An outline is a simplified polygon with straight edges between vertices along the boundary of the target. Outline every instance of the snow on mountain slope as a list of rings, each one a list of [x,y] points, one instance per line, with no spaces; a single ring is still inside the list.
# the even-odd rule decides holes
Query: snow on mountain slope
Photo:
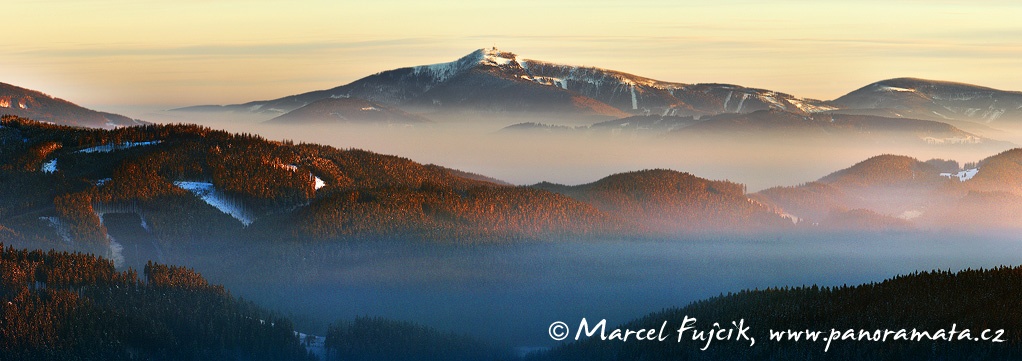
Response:
[[[984,123],[996,123],[1011,119],[1022,119],[1022,92],[1006,91],[968,84],[912,78],[895,78],[881,81],[865,86],[830,102],[830,104],[844,112],[869,110],[886,112],[893,116],[945,121],[951,120]]]
[[[442,63],[429,65],[416,66],[412,68],[415,75],[427,75],[432,77],[433,81],[440,83],[444,82],[454,76],[478,66],[482,65],[491,66],[506,66],[516,62],[515,60],[516,56],[512,53],[501,51],[495,48],[489,49],[479,49],[453,62]]]
[[[231,201],[221,193],[217,191],[212,183],[204,182],[176,181],[173,184],[194,194],[210,205],[240,221],[243,225],[248,226],[254,221],[253,217],[235,202]]]
[[[544,114],[571,115],[589,120],[593,117],[624,118],[635,115],[652,115],[695,118],[725,114],[748,114],[763,110],[775,110],[803,116],[825,113],[920,119],[951,123],[963,129],[989,136],[987,126],[978,123],[1004,123],[1012,118],[1022,121],[1022,92],[1010,92],[967,84],[908,78],[891,79],[871,84],[832,101],[803,98],[771,90],[717,83],[691,84],[663,81],[603,68],[560,64],[520,57],[514,53],[494,48],[476,50],[454,61],[394,69],[373,74],[342,86],[270,100],[227,106],[208,106],[183,108],[189,110],[263,113],[270,117],[276,117],[325,99],[358,99],[371,102],[440,120],[452,113],[475,113],[521,115]],[[934,144],[972,142],[968,139],[930,139]]]
[[[696,116],[726,113],[746,113],[766,109],[775,109],[804,114],[832,110],[829,106],[817,100],[799,98],[783,93],[725,84],[687,84],[662,81],[607,69],[556,64],[537,60],[520,59],[516,54],[494,48],[479,49],[452,62],[409,67],[380,72],[339,87],[295,95],[269,101],[248,103],[231,106],[206,106],[186,108],[181,110],[220,111],[224,110],[276,114],[292,111],[322,99],[356,98],[424,113],[467,110],[471,111],[523,113],[563,112],[621,118],[632,115]]]

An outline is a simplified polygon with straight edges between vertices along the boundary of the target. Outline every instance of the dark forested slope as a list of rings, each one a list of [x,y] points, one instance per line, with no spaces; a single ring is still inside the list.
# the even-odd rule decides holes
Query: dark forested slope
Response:
[[[676,334],[662,342],[601,340],[598,333],[592,338],[581,337],[580,341],[567,344],[531,359],[536,360],[897,360],[972,360],[1017,359],[1022,355],[1022,300],[1017,296],[1022,290],[1022,267],[985,270],[967,270],[955,273],[944,271],[925,272],[896,277],[882,282],[850,287],[804,287],[747,291],[696,302],[685,307],[660,311],[620,326],[608,324],[607,335],[615,328],[630,329],[659,329],[665,320],[669,324],[667,332],[677,331],[686,317],[695,318],[697,330],[711,330],[714,322],[721,323],[719,329],[732,329],[732,321],[744,320],[748,335],[755,339],[754,345],[744,339],[736,342],[737,330],[730,341],[715,341],[704,352],[705,341],[692,340],[693,331],[688,331],[679,343]],[[943,329],[944,339],[916,341],[895,338],[894,334],[889,334],[886,341],[869,341],[859,334],[860,329],[872,334],[903,330],[910,336],[913,329],[934,335]],[[815,341],[806,340],[804,332],[798,342],[785,336],[782,341],[770,338],[770,331],[824,331]],[[841,335],[827,345],[834,329]],[[848,330],[854,330],[856,341],[845,336]],[[948,338],[953,325],[957,332]],[[574,326],[569,339],[574,338]]]
[[[311,359],[293,331],[291,323],[247,303],[237,301],[221,287],[208,284],[200,275],[182,267],[148,264],[141,279],[133,269],[118,273],[111,261],[84,254],[18,250],[0,245],[0,356],[5,360],[305,360]]]
[[[615,219],[590,205],[564,196],[539,190],[494,183],[482,177],[437,166],[421,164],[402,158],[353,149],[343,150],[325,146],[271,141],[245,134],[231,134],[191,125],[147,126],[106,130],[84,129],[49,125],[9,116],[0,123],[0,177],[6,186],[0,192],[0,223],[22,235],[51,239],[42,249],[67,244],[105,249],[111,240],[104,219],[105,214],[138,213],[142,227],[160,242],[211,242],[229,237],[280,239],[393,238],[483,242],[562,235],[613,234],[633,228],[630,223]]]

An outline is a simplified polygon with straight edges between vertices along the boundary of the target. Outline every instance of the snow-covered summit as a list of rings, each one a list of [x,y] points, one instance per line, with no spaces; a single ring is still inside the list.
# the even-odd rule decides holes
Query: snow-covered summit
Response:
[[[290,96],[269,101],[248,103],[215,108],[219,111],[232,109],[244,112],[291,112],[327,98],[360,99],[425,114],[444,114],[462,111],[496,113],[557,113],[583,118],[588,122],[594,119],[623,118],[631,115],[700,116],[728,113],[746,114],[760,110],[773,109],[805,115],[836,109],[818,100],[795,97],[784,93],[729,84],[690,84],[658,80],[620,71],[590,66],[562,64],[520,57],[516,53],[493,47],[475,50],[453,61],[428,65],[410,66],[379,72],[342,86]]]
[[[432,75],[435,81],[442,82],[447,80],[455,75],[481,65],[488,66],[500,66],[512,64],[517,64],[515,54],[510,52],[502,51],[494,47],[479,49],[453,62],[425,65],[413,67],[415,75],[428,74]]]

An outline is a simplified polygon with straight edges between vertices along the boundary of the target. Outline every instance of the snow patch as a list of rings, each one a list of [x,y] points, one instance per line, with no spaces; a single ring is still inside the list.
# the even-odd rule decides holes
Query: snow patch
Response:
[[[798,99],[792,98],[786,100],[793,105],[804,112],[809,113],[816,113],[834,110],[839,109],[831,106],[808,104],[804,99]]]
[[[909,210],[904,212],[896,217],[905,220],[911,220],[919,217],[923,214],[921,211],[917,210]]]
[[[57,160],[56,158],[42,164],[41,167],[41,171],[45,173],[49,173],[51,174],[56,172],[57,170]]]
[[[630,85],[631,95],[632,109],[635,110],[639,109],[638,108],[637,103],[637,98],[635,90],[635,86],[636,85],[632,84]]]
[[[114,264],[115,268],[123,267],[125,260],[122,252],[123,250],[123,245],[116,241],[114,237],[107,235],[107,238],[109,242],[109,253],[110,257]]]
[[[776,99],[776,93],[770,92],[757,96],[760,100],[769,103],[773,107],[777,109],[786,110],[787,107]]]
[[[217,191],[212,183],[202,182],[174,181],[174,185],[190,192],[199,197],[208,204],[229,215],[236,219],[246,226],[250,225],[253,221],[253,217],[249,216],[238,204],[227,199],[224,195]]]
[[[317,190],[326,186],[326,183],[322,179],[310,172],[309,175],[314,181],[314,188]],[[289,170],[293,172],[298,171],[298,167],[293,164],[278,164],[276,167]]]
[[[321,360],[325,360],[326,358],[325,337],[312,335],[301,333],[296,331],[295,335],[299,338],[299,342],[306,348],[307,352],[314,354]]]
[[[64,242],[69,244],[73,243],[70,236],[70,232],[67,226],[57,217],[39,217],[39,219],[47,221],[49,226],[55,230],[57,234],[61,237]]]
[[[787,213],[778,214],[783,218],[790,220],[792,223],[797,225],[800,221],[801,223],[801,218],[798,217]]]
[[[413,74],[417,76],[422,75],[427,75],[432,77],[435,82],[443,82],[460,73],[479,65],[492,66],[499,66],[508,65],[515,61],[515,56],[510,53],[503,52],[495,48],[480,49],[456,61],[452,62],[418,66],[412,68]]]
[[[944,115],[935,111],[930,111],[934,114],[943,118],[944,119],[951,119]]]
[[[970,136],[958,137],[937,138],[935,137],[923,137],[922,140],[929,144],[935,145],[958,144],[977,144],[982,143],[982,139],[974,136],[968,135]]]
[[[495,66],[507,65],[514,61],[515,61],[515,57],[510,53],[506,52],[502,52],[495,48],[489,49],[484,49],[484,56],[482,64],[487,65],[497,65]]]
[[[520,78],[538,83],[539,84],[551,86],[556,86],[561,88],[567,90],[567,79],[560,78],[554,77],[543,76],[539,76],[521,75]]]
[[[940,176],[949,178],[958,178],[961,182],[967,181],[973,178],[978,173],[979,169],[977,168],[973,168],[966,170],[960,171],[956,173],[940,173]]]
[[[878,84],[877,85],[877,90],[881,91],[892,92],[916,92],[916,90],[912,89],[896,87],[889,86]]]
[[[106,153],[111,152],[117,150],[122,150],[131,148],[139,146],[145,146],[158,144],[163,142],[158,140],[156,141],[134,142],[128,142],[116,144],[110,144],[92,147],[79,150],[74,153]]]
[[[743,107],[745,101],[749,98],[750,94],[744,92],[742,98],[737,107],[735,111],[735,113],[740,113]]]
[[[998,109],[991,111],[988,115],[984,117],[984,120],[988,123],[998,118],[1006,112],[1006,110],[1004,109]]]

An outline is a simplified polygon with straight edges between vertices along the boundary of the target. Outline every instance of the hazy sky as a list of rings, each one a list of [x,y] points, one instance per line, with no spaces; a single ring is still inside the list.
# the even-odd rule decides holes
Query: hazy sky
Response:
[[[5,3],[4,40],[0,44],[0,80],[98,108],[127,104],[186,105],[260,100],[341,85],[369,74],[398,67],[451,61],[476,49],[493,45],[531,59],[608,68],[679,83],[724,82],[771,89],[807,97],[830,99],[879,79],[907,76],[959,81],[1022,91],[1022,5],[1012,1],[603,1],[406,1],[386,0],[364,1],[189,0],[21,1]]]

